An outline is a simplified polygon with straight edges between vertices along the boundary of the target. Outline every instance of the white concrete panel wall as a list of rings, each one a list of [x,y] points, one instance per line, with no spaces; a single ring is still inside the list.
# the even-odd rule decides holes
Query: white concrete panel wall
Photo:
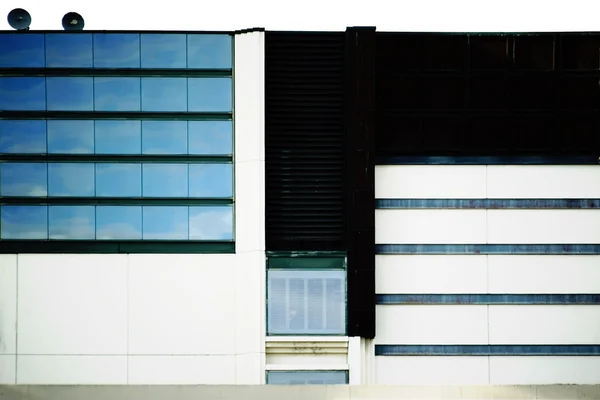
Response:
[[[375,366],[376,375],[375,383],[381,385],[484,385],[489,383],[489,362],[488,357],[420,356],[404,356],[400,357],[389,356],[376,357]]]
[[[512,356],[510,357],[490,357],[490,383],[496,385],[538,385],[561,384],[599,384],[600,357],[545,356],[541,357],[535,356],[519,357]],[[562,399],[565,397],[556,397]]]
[[[0,355],[16,355],[16,350],[17,296],[17,259],[16,255],[6,254],[0,255]]]

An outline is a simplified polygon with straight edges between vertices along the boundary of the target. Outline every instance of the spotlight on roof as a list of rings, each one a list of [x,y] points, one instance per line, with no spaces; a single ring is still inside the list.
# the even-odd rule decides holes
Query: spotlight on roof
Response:
[[[64,29],[68,31],[81,30],[84,28],[84,21],[83,17],[79,14],[75,12],[70,12],[65,14],[62,20],[62,25]]]
[[[16,8],[9,12],[7,19],[11,27],[17,30],[24,31],[28,30],[31,23],[31,15],[25,10],[20,8]]]

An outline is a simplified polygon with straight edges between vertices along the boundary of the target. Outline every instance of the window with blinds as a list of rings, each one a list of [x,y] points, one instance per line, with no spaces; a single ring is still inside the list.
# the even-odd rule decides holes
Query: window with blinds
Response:
[[[331,385],[348,384],[348,371],[267,371],[267,384],[292,385]]]

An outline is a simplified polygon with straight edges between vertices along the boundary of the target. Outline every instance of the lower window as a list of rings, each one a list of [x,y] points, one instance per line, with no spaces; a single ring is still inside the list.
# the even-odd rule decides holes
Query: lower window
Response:
[[[284,385],[339,385],[348,384],[348,371],[267,371],[267,384]]]

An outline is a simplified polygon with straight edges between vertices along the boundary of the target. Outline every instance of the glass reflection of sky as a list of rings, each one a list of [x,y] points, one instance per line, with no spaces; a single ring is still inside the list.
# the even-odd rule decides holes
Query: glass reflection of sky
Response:
[[[0,237],[3,239],[47,239],[48,235],[47,224],[47,206],[27,206],[5,205],[0,208]]]
[[[143,164],[143,197],[188,197],[188,165],[182,164]]]
[[[140,78],[126,77],[96,77],[94,80],[94,105],[96,111],[140,111]]]
[[[90,120],[50,120],[47,122],[48,130],[48,153],[67,154],[90,154],[94,153],[94,121]]]
[[[187,40],[188,58],[188,68],[231,68],[232,64],[232,37],[228,35],[200,34],[188,34]]]
[[[50,163],[48,166],[48,192],[49,196],[60,196],[89,197],[93,197],[95,188],[94,181],[94,163]]]
[[[7,196],[47,197],[47,165],[44,163],[2,163],[0,166],[0,195]]]
[[[91,34],[82,34],[59,33],[55,34],[46,34],[46,66],[51,67],[74,68],[74,67],[87,68],[92,68],[92,38]]]
[[[139,34],[105,34],[99,33],[94,35],[93,39],[94,43],[94,67],[99,68],[140,68],[140,43]]]
[[[96,206],[96,239],[104,240],[127,239],[142,239],[142,207],[136,206]]]
[[[10,34],[0,34],[0,68],[21,67],[43,68],[45,63],[44,58],[44,35],[39,34],[8,33]]]
[[[233,168],[232,164],[189,164],[189,197],[233,197]]]
[[[93,78],[89,77],[48,77],[46,82],[47,92],[47,109],[59,111],[89,111],[93,110]]]
[[[96,196],[101,197],[141,197],[142,193],[141,188],[141,164],[131,164],[121,163],[117,164],[101,163],[96,164]]]
[[[143,239],[182,240],[188,239],[188,207],[164,206],[145,206],[143,209]]]
[[[188,110],[194,112],[232,112],[232,87],[231,78],[188,78]]]
[[[97,154],[140,154],[141,150],[141,121],[99,120],[95,122],[95,149]]]
[[[142,121],[142,154],[187,154],[187,125],[186,121]]]
[[[188,121],[188,148],[189,154],[218,154],[229,155],[233,153],[233,125],[231,121]]]
[[[68,239],[95,239],[95,206],[49,206],[48,212],[49,234],[49,239],[63,240]]]
[[[186,36],[183,34],[141,34],[141,68],[186,68]]]
[[[46,120],[0,120],[0,153],[33,153],[42,154],[46,152]]]
[[[225,207],[189,207],[189,240],[233,240],[233,209],[230,205]]]
[[[46,109],[46,90],[44,78],[40,77],[0,77],[0,110],[42,111]]]
[[[186,78],[142,78],[142,111],[163,111],[167,112],[186,111],[187,105]]]

